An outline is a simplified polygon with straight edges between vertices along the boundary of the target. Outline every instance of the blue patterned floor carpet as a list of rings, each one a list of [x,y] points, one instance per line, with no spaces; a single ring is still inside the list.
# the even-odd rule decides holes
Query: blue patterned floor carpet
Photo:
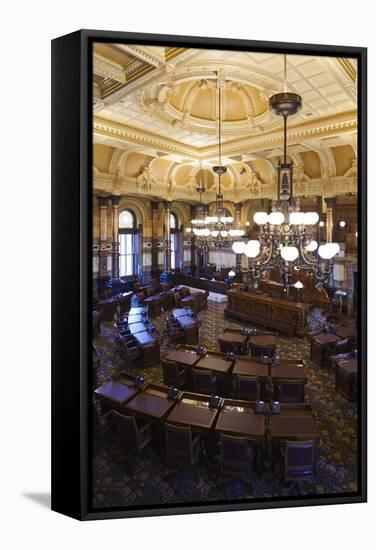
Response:
[[[149,446],[137,457],[129,458],[114,435],[98,439],[94,433],[93,444],[93,507],[140,506],[158,504],[195,502],[319,494],[345,493],[357,491],[357,409],[355,404],[347,402],[336,390],[333,373],[311,364],[309,358],[309,338],[296,338],[279,335],[277,341],[277,352],[281,358],[302,358],[306,360],[308,380],[306,387],[306,399],[311,403],[321,436],[319,452],[314,480],[310,482],[302,482],[293,486],[284,484],[281,467],[277,467],[271,480],[252,473],[248,484],[236,481],[220,482],[202,463],[191,473],[172,471],[166,465],[159,449]],[[95,372],[93,386],[97,387],[107,382],[111,376],[121,371],[124,365],[114,343],[115,334],[111,323],[103,323],[100,334],[95,342],[101,360]],[[226,326],[237,328],[243,326],[236,322],[224,320],[223,305],[208,300],[208,309],[200,313],[200,343],[208,349],[218,349],[218,336]],[[134,371],[141,373],[149,381],[157,383],[162,382],[162,369],[158,366]],[[158,330],[163,331],[163,316],[154,320]],[[322,320],[317,312],[312,319],[313,326]],[[168,342],[162,341],[162,350]]]

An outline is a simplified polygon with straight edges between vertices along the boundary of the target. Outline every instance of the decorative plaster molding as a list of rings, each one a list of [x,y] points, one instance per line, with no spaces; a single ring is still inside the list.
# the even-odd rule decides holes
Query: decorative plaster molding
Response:
[[[98,75],[104,78],[108,78],[116,81],[123,84],[126,82],[126,77],[125,72],[122,66],[94,52],[93,59],[93,72]]]

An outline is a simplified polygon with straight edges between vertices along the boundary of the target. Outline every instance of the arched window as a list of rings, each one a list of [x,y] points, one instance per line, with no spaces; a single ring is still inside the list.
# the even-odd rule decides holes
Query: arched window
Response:
[[[133,213],[129,210],[126,210],[122,211],[119,217],[119,228],[121,229],[125,228],[130,229],[134,229],[135,227],[135,217]]]
[[[178,262],[178,242],[179,234],[178,236],[179,228],[179,224],[178,219],[175,213],[171,212],[170,217],[171,244],[171,269],[176,269]]]
[[[120,277],[134,275],[137,270],[137,239],[136,239],[138,231],[136,218],[134,214],[131,210],[123,210],[119,216],[119,273]]]

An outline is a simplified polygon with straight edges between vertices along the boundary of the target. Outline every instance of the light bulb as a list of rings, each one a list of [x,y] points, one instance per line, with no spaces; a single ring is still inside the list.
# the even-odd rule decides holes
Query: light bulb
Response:
[[[233,243],[232,248],[233,252],[237,253],[235,254],[240,254],[244,253],[245,246],[246,246],[244,242],[242,241],[237,241]]]
[[[217,237],[219,235],[219,231],[217,230],[213,230],[212,232],[211,230],[211,234],[213,237]]]
[[[283,259],[287,261],[291,262],[297,259],[299,254],[299,252],[297,248],[293,246],[283,246],[280,253]]]
[[[235,277],[236,273],[232,270],[231,269],[228,273],[228,276],[232,278],[233,277]]]
[[[304,288],[302,287],[304,286],[301,281],[298,280],[293,286],[298,289]]]
[[[244,252],[247,257],[254,258],[259,255],[260,251],[260,242],[257,240],[251,240],[245,245]]]
[[[309,241],[311,242],[304,248],[309,252],[312,252],[316,250],[318,246],[318,245],[317,241],[313,240]]]
[[[317,224],[319,220],[319,216],[317,212],[307,212],[305,213],[304,214],[304,224],[307,225],[313,225]]]
[[[272,225],[281,225],[284,221],[284,214],[281,212],[277,212],[271,212],[268,216],[268,222]]]
[[[258,225],[263,225],[267,223],[268,219],[268,214],[265,212],[256,212],[253,217],[254,222]]]
[[[291,213],[290,214],[290,218],[289,220],[291,225],[303,225],[305,222],[305,216],[304,212],[293,212]]]
[[[339,243],[324,243],[326,244],[322,245],[318,248],[318,252],[319,256],[323,259],[330,259],[332,258],[339,252],[340,248],[338,244]]]

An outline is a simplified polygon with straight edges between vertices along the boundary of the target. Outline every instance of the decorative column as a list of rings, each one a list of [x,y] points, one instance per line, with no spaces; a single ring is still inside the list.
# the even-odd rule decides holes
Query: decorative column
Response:
[[[243,204],[244,203],[238,203],[236,204],[235,205],[235,228],[240,230],[241,226],[241,211]],[[240,254],[236,254],[236,268],[235,270],[237,275],[241,273],[241,267],[242,255]]]
[[[333,219],[333,209],[336,202],[336,198],[334,197],[329,197],[331,198],[326,198],[324,199],[327,206],[326,225],[326,241],[331,243],[333,238],[333,226],[334,228]]]
[[[171,205],[171,201],[164,201],[165,211],[165,269],[166,273],[171,273],[171,236],[170,223]]]
[[[192,230],[190,234],[191,244],[191,275],[195,276],[196,274],[197,269],[196,258],[196,239],[195,235]],[[197,210],[197,208],[195,205],[191,205],[190,208],[190,213],[191,219],[195,219]]]
[[[113,221],[112,234],[112,280],[119,280],[119,208],[120,196],[111,196],[112,204]]]
[[[152,231],[151,264],[151,272],[153,276],[157,273],[158,269],[158,208],[159,202],[155,201],[151,201],[152,223]]]
[[[100,230],[99,253],[99,278],[103,278],[107,276],[107,257],[108,253],[107,248],[107,219],[108,201],[108,197],[99,197],[99,204],[100,210],[99,214]]]

